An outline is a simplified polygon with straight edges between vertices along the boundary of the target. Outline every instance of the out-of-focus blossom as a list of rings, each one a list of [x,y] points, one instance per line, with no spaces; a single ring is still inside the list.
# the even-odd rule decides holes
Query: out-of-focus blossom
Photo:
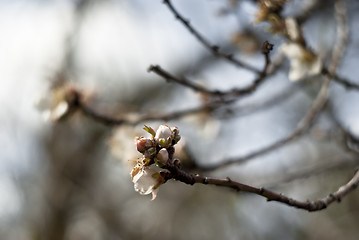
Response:
[[[256,17],[255,22],[259,22],[269,20],[271,23],[271,18],[276,17],[274,18],[278,18],[278,12],[280,12],[283,8],[287,0],[260,0],[262,1],[258,1],[258,10],[256,14]]]
[[[257,52],[260,48],[260,43],[256,35],[248,31],[243,31],[245,32],[238,32],[232,35],[230,40],[232,44],[233,44],[242,52],[249,55],[252,55]]]
[[[294,18],[286,18],[285,21],[285,23],[287,31],[288,36],[292,41],[296,41],[300,40],[301,34],[300,35],[300,30],[298,24]]]
[[[158,187],[166,181],[164,179],[159,172],[151,168],[144,166],[141,164],[137,164],[133,169],[131,172],[132,181],[134,184],[134,189],[142,195],[147,195],[151,193],[152,193],[152,197],[151,201],[155,199],[157,195],[159,190]]]
[[[289,79],[292,81],[297,81],[319,74],[322,68],[322,62],[320,58],[312,52],[304,47],[297,43],[292,42],[290,43],[286,43],[281,46],[281,50],[284,55],[289,58],[290,62],[290,66]]]
[[[68,103],[66,100],[66,90],[63,88],[59,88],[52,90],[49,94],[49,95],[44,96],[37,100],[36,104],[35,104],[38,110],[42,112],[42,115],[45,121],[56,121],[60,119],[66,115],[69,111],[70,108]]]
[[[179,131],[178,127],[175,126],[171,128],[172,134],[172,140],[174,140],[174,143],[177,144],[181,138],[180,134],[179,136]]]

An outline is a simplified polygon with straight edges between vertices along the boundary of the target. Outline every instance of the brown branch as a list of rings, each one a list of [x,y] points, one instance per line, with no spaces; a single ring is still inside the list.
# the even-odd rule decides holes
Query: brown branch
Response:
[[[330,85],[331,79],[329,76],[325,76],[325,79],[319,92],[310,109],[304,117],[298,124],[294,131],[287,136],[277,141],[272,144],[239,158],[233,158],[222,161],[220,163],[208,166],[197,167],[203,170],[213,170],[217,169],[236,163],[242,163],[246,162],[251,159],[270,152],[279,148],[294,140],[306,132],[312,125],[314,121],[317,116],[324,108],[328,98],[329,87]],[[345,6],[345,2],[338,0],[335,5],[335,15],[337,23],[337,42],[335,45],[333,50],[330,64],[328,68],[328,73],[334,75],[336,69],[343,54],[348,38],[348,33],[346,21]]]
[[[194,175],[181,170],[180,166],[176,160],[174,163],[170,162],[165,167],[169,172],[164,174],[165,180],[174,179],[180,181],[184,183],[192,185],[197,183],[200,184],[207,184],[230,188],[239,191],[246,192],[256,194],[266,198],[268,202],[269,201],[274,201],[282,203],[287,205],[293,207],[306,210],[310,212],[322,210],[328,207],[332,203],[336,201],[340,202],[342,198],[352,191],[358,186],[359,182],[359,171],[356,171],[353,177],[349,182],[342,186],[335,192],[330,194],[326,197],[317,200],[311,201],[300,201],[286,196],[281,193],[274,192],[265,188],[259,188],[231,180],[230,178],[222,179],[215,178],[198,175]]]
[[[188,109],[177,111],[171,113],[155,114],[152,113],[141,116],[136,119],[118,118],[107,116],[96,111],[88,106],[82,99],[81,93],[75,89],[71,89],[71,97],[68,101],[69,105],[73,108],[81,110],[84,115],[85,116],[93,120],[108,126],[131,125],[135,125],[145,121],[159,120],[163,120],[167,121],[172,119],[176,119],[204,111],[212,111],[226,104],[233,102],[236,98],[216,99],[211,101],[205,105]],[[230,97],[243,95],[244,94],[248,94],[254,91],[260,83],[262,83],[268,72],[273,72],[278,68],[276,67],[269,70],[270,64],[269,52],[270,52],[274,46],[266,41],[263,43],[262,52],[265,57],[265,65],[258,78],[248,87],[241,89],[234,89],[228,92],[215,91],[208,90],[200,86],[190,82],[188,80],[178,79],[159,67],[160,66],[151,66],[149,70],[155,72],[164,78],[173,80],[182,84],[194,90],[221,96],[225,95]]]
[[[210,165],[204,166],[198,166],[198,169],[209,171],[214,170],[228,166],[232,164],[237,164],[246,162],[254,158],[270,152],[279,148],[294,140],[306,132],[312,125],[315,119],[318,115],[323,109],[327,100],[330,81],[330,78],[325,79],[319,92],[312,106],[301,121],[297,125],[297,126],[290,134],[283,138],[265,147],[248,154],[242,157],[236,158],[232,158],[222,161],[217,164]]]
[[[224,104],[230,103],[233,100],[220,100],[212,101],[208,103],[201,106],[191,108],[167,113],[150,113],[140,116],[135,119],[129,119],[125,117],[117,118],[105,115],[98,112],[90,107],[83,101],[81,97],[81,93],[75,90],[72,90],[73,98],[69,102],[70,106],[79,110],[83,113],[83,115],[95,121],[108,126],[112,126],[129,125],[133,126],[138,124],[142,122],[149,121],[162,120],[166,121],[174,119],[178,119],[189,115],[199,113],[205,111],[212,111],[220,107]]]
[[[301,179],[306,179],[313,176],[316,176],[323,173],[333,171],[348,169],[358,168],[358,162],[359,164],[358,158],[349,158],[347,159],[338,161],[338,160],[331,162],[328,163],[326,158],[326,161],[313,167],[305,169],[298,170],[295,172],[287,173],[287,175],[280,175],[276,180],[266,181],[265,182],[265,187],[273,188],[274,187],[280,184],[287,184],[296,180]]]
[[[269,109],[270,108],[274,106],[278,106],[280,104],[284,102],[288,99],[294,96],[297,92],[298,88],[295,86],[291,86],[286,89],[283,90],[277,94],[270,97],[260,102],[257,102],[249,103],[245,105],[235,106],[229,109],[223,109],[227,112],[224,112],[217,117],[220,119],[227,118],[226,114],[227,115],[231,116],[229,117],[237,116],[241,117],[253,114],[261,110]]]
[[[337,138],[338,144],[346,151],[352,154],[357,155],[359,154],[359,141],[358,137],[353,134],[348,128],[344,126],[341,120],[339,119],[334,111],[334,108],[330,101],[328,104],[328,112],[330,117],[340,132],[340,137]]]
[[[244,63],[234,58],[232,54],[226,54],[220,51],[218,46],[214,45],[213,45],[195,29],[194,29],[190,23],[190,21],[185,19],[174,7],[170,0],[164,0],[163,2],[170,10],[179,21],[187,28],[189,32],[195,36],[208,50],[212,52],[213,55],[217,56],[226,60],[238,67],[244,68],[257,73],[261,72],[255,68]]]
[[[335,4],[335,15],[337,23],[337,30],[338,34],[337,43],[333,51],[332,56],[332,60],[328,68],[322,70],[322,74],[323,74],[331,78],[336,82],[344,86],[348,89],[352,89],[359,90],[359,84],[354,83],[338,76],[335,72],[336,67],[339,65],[339,61],[344,53],[345,47],[348,41],[348,34],[349,32],[346,21],[346,5],[345,1],[341,1],[337,0]]]
[[[353,82],[341,77],[334,73],[333,74],[329,73],[328,69],[323,69],[322,72],[322,74],[327,76],[333,79],[334,81],[335,82],[344,86],[346,89],[351,90],[359,90],[359,84]]]
[[[228,91],[212,90],[204,87],[200,85],[185,78],[179,78],[174,76],[167,71],[163,69],[157,65],[151,65],[148,69],[149,72],[153,72],[160,76],[168,81],[172,81],[189,88],[195,91],[215,96],[224,97],[222,96],[236,97],[252,93],[262,83],[263,83],[267,75],[270,66],[270,62],[269,53],[273,49],[273,45],[266,41],[262,45],[262,52],[265,57],[265,64],[263,68],[259,73],[259,75],[252,84],[244,88],[239,89],[239,88],[232,89]]]

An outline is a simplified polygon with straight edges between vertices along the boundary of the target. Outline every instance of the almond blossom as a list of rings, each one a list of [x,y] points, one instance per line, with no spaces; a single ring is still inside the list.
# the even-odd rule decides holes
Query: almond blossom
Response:
[[[159,186],[165,182],[164,178],[161,176],[160,172],[146,166],[144,166],[140,164],[139,164],[135,166],[131,172],[132,181],[134,184],[134,189],[142,195],[147,195],[152,193],[152,197],[151,200],[155,199],[157,195]]]
[[[299,44],[294,42],[289,42],[291,43],[286,43],[281,46],[281,50],[284,55],[290,60],[290,66],[289,79],[292,81],[298,81],[310,77],[314,76],[320,73],[322,68],[322,63],[321,59],[312,52]]]

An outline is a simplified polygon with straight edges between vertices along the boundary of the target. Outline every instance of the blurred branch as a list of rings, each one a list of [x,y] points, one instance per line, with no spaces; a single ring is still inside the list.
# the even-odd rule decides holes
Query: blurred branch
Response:
[[[270,97],[260,102],[255,102],[244,105],[239,106],[235,106],[231,108],[225,108],[224,111],[226,112],[221,112],[221,114],[217,114],[218,118],[222,119],[235,116],[240,116],[240,117],[249,115],[260,111],[261,110],[265,110],[272,107],[277,106],[282,103],[283,103],[288,99],[294,96],[297,92],[298,88],[294,87],[295,86],[291,86]]]
[[[353,82],[341,77],[334,73],[329,73],[328,69],[323,69],[322,73],[327,76],[331,78],[337,83],[342,85],[346,88],[350,90],[359,90],[359,84]]]
[[[329,102],[328,107],[328,112],[331,118],[334,122],[337,128],[340,130],[341,136],[337,138],[337,139],[339,143],[338,144],[346,151],[355,155],[359,155],[359,141],[358,137],[353,134],[348,128],[344,126],[342,122],[338,119],[337,115],[334,111],[334,107],[332,106],[331,102]]]
[[[339,76],[335,73],[335,69],[338,65],[340,59],[344,53],[345,47],[348,41],[348,34],[349,32],[346,21],[346,8],[345,1],[336,1],[335,6],[335,15],[337,23],[337,30],[338,36],[337,43],[333,51],[332,58],[333,59],[327,70],[325,67],[322,71],[323,74],[331,78],[336,82],[344,86],[349,89],[359,90],[359,84],[354,83]]]
[[[309,168],[299,170],[295,172],[288,173],[285,175],[280,175],[278,179],[270,181],[266,181],[265,186],[269,188],[272,188],[280,184],[287,184],[296,180],[302,179],[306,179],[313,176],[316,176],[322,173],[329,172],[334,170],[338,170],[358,168],[359,159],[355,158],[350,158],[344,160],[329,162],[325,162]]]
[[[235,88],[228,91],[212,90],[204,87],[198,84],[188,80],[184,78],[179,78],[174,76],[157,65],[151,65],[148,70],[149,72],[153,72],[162,77],[168,81],[173,81],[184,86],[189,88],[195,91],[215,96],[221,96],[219,97],[228,96],[237,97],[242,95],[249,94],[256,90],[257,87],[264,81],[268,71],[270,64],[269,52],[273,49],[273,45],[265,41],[262,47],[262,52],[265,57],[265,64],[263,68],[259,73],[259,75],[255,81],[252,84],[245,88],[239,89]]]
[[[301,121],[297,125],[297,126],[290,134],[283,138],[267,146],[246,155],[242,157],[236,158],[232,158],[224,160],[217,164],[210,165],[204,166],[198,166],[198,169],[209,171],[214,170],[225,167],[232,164],[239,163],[243,163],[254,158],[270,152],[279,148],[294,140],[298,137],[305,133],[312,125],[314,121],[317,116],[323,109],[327,100],[330,81],[330,79],[326,78],[323,83],[321,88],[315,100],[314,101],[312,106]]]
[[[167,121],[172,119],[176,119],[205,111],[212,111],[217,108],[222,106],[224,103],[228,103],[231,101],[221,100],[212,101],[202,106],[190,108],[188,109],[176,111],[168,113],[151,113],[141,116],[140,116],[135,119],[129,119],[124,117],[120,118],[116,118],[99,113],[95,110],[90,107],[82,100],[80,92],[76,92],[76,100],[69,104],[82,111],[85,116],[95,121],[108,126],[132,125],[133,126],[146,121],[163,120]]]
[[[243,163],[251,159],[272,151],[281,147],[294,140],[298,137],[305,133],[312,125],[315,119],[324,108],[328,98],[330,82],[331,82],[331,78],[325,75],[325,79],[319,92],[310,109],[304,117],[298,124],[294,131],[287,136],[279,140],[272,144],[251,153],[242,157],[236,158],[231,158],[220,162],[220,163],[208,166],[203,166],[197,168],[208,171],[217,169],[236,163]],[[335,8],[335,15],[337,23],[337,42],[333,49],[331,61],[328,68],[328,72],[333,75],[343,54],[348,38],[348,33],[346,21],[346,16],[345,11],[346,7],[344,1],[336,1]]]
[[[251,66],[248,65],[244,63],[233,57],[233,54],[226,54],[220,51],[218,46],[214,45],[213,45],[195,29],[194,29],[190,23],[190,21],[185,19],[174,7],[170,0],[164,0],[163,2],[170,10],[174,15],[189,31],[192,34],[210,51],[211,51],[213,55],[217,56],[226,60],[238,67],[244,68],[257,73],[260,73],[260,71]]]
[[[170,113],[158,114],[149,114],[138,118],[134,120],[123,118],[115,118],[103,115],[88,107],[84,101],[82,100],[81,93],[73,89],[73,94],[70,99],[69,105],[81,110],[84,115],[96,121],[109,126],[120,125],[135,125],[143,121],[158,120],[166,120],[175,119],[192,114],[204,111],[213,110],[225,104],[232,102],[233,98],[214,100],[202,106],[185,110],[178,111]],[[218,96],[224,96],[237,97],[245,94],[249,94],[256,90],[257,87],[263,82],[269,71],[270,63],[269,53],[274,46],[266,41],[263,43],[262,52],[265,57],[265,64],[257,79],[252,84],[245,88],[239,89],[233,89],[229,91],[209,90],[199,85],[184,79],[180,79],[175,77],[158,66],[150,66],[149,71],[153,71],[159,75],[169,80],[172,80],[192,89],[196,91]],[[278,67],[272,68],[271,72],[274,72]]]

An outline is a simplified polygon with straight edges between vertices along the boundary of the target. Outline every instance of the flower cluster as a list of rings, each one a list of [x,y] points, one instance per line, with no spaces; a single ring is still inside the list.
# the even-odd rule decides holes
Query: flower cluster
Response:
[[[141,194],[146,195],[152,193],[152,200],[156,198],[159,186],[166,181],[164,177],[165,172],[156,170],[159,168],[161,169],[172,160],[172,156],[174,152],[174,148],[173,147],[180,139],[179,131],[177,127],[170,127],[166,125],[160,125],[157,131],[155,131],[150,127],[145,126],[144,130],[151,134],[151,138],[147,138],[141,137],[136,139],[136,144],[137,150],[144,156],[138,160],[137,163],[131,172],[132,181],[134,185],[135,190]]]

